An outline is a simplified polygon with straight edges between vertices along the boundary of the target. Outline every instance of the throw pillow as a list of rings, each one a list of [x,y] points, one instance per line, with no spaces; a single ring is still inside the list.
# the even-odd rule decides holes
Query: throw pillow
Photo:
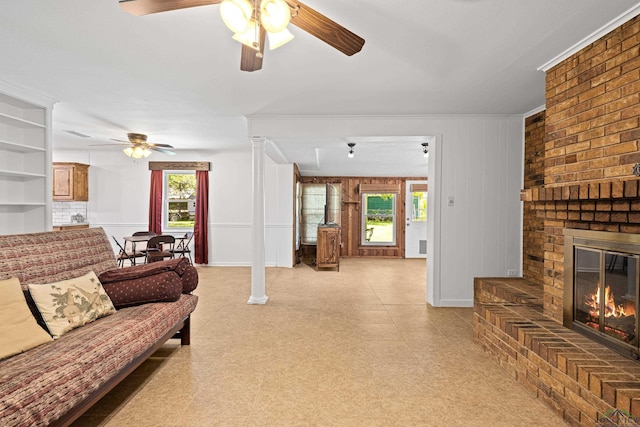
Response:
[[[90,272],[85,275],[77,278],[48,284],[28,284],[30,293],[50,332],[54,339],[58,338],[65,333],[116,311],[111,301],[94,272]]]
[[[20,353],[50,341],[53,341],[51,337],[43,328],[38,325],[29,308],[26,302],[24,294],[17,278],[13,278],[0,281],[0,359],[6,358]]]

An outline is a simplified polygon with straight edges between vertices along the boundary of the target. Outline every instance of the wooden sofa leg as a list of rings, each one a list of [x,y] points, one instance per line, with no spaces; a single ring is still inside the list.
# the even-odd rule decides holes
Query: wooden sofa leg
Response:
[[[180,332],[181,345],[190,345],[190,316],[185,319],[184,325]]]

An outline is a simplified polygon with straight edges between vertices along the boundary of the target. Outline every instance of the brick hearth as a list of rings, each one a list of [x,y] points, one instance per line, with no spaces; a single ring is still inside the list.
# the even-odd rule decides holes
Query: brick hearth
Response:
[[[486,278],[476,278],[474,285],[474,340],[518,381],[572,425],[589,426],[600,425],[618,425],[605,421],[605,415],[616,409],[628,411],[634,419],[640,416],[640,365],[608,348],[566,328],[553,319],[542,313],[542,286],[526,279]],[[619,425],[636,425],[620,423]]]

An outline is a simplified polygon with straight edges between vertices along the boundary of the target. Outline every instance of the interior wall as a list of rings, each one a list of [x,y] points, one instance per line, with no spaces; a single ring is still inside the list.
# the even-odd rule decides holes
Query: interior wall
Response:
[[[473,305],[473,277],[504,276],[510,272],[518,276],[521,271],[522,206],[519,193],[522,187],[523,121],[521,116],[468,116],[376,117],[365,116],[343,117],[279,117],[255,116],[249,118],[250,135],[262,135],[274,139],[278,137],[367,136],[437,136],[433,150],[430,143],[429,176],[429,218],[438,222],[436,232],[429,231],[427,281],[427,301],[434,306],[462,306],[469,307]]]
[[[407,178],[397,177],[320,177],[302,176],[299,181],[303,183],[332,183],[341,185],[341,240],[342,244],[341,251],[341,257],[367,257],[390,258],[403,258],[405,250],[405,231],[404,227],[405,209],[405,183]],[[359,189],[360,184],[398,185],[399,192],[396,196],[396,244],[391,246],[366,246],[361,244],[362,240],[361,235],[362,198]],[[423,177],[418,179],[427,179]]]
[[[251,266],[252,210],[252,156],[250,151],[211,153],[199,152],[179,152],[170,160],[181,161],[211,161],[210,181],[209,238],[209,265],[232,266]],[[81,151],[57,150],[53,152],[53,161],[71,161],[89,164],[89,200],[87,204],[88,221],[92,227],[103,227],[109,236],[115,236],[119,239],[136,231],[148,229],[149,180],[148,159],[135,161],[125,156],[120,150],[95,152]],[[292,250],[293,216],[289,209],[292,197],[292,165],[276,165],[267,157],[265,164],[265,223],[266,266],[292,267]],[[154,154],[149,159],[160,161],[159,155]]]

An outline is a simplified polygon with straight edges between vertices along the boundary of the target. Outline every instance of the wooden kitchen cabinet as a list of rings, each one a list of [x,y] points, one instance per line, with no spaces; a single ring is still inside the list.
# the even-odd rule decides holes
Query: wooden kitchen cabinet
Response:
[[[89,228],[89,224],[76,224],[72,225],[67,225],[53,226],[53,231],[61,231],[78,229]]]
[[[53,163],[52,169],[53,183],[53,201],[88,201],[88,171],[89,165],[77,163]]]
[[[316,261],[318,268],[337,268],[339,272],[340,252],[340,227],[336,225],[319,225],[317,235],[317,246]]]

